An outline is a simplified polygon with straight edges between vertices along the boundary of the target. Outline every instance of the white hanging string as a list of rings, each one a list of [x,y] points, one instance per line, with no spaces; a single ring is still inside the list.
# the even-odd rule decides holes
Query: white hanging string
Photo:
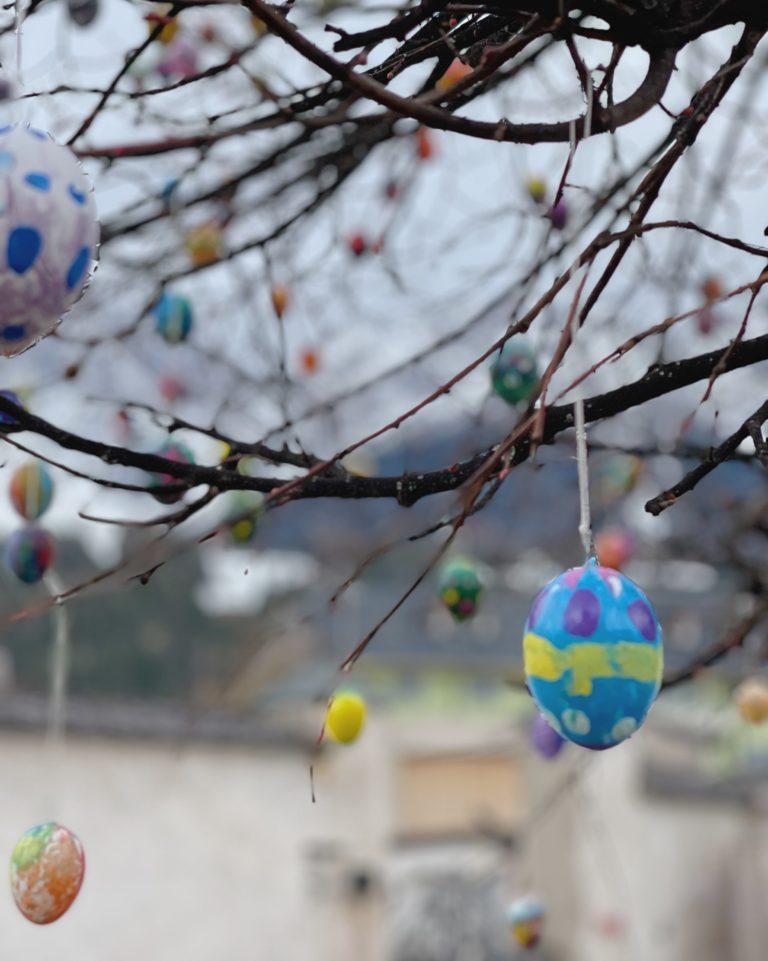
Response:
[[[22,98],[23,90],[22,69],[23,71],[22,41],[24,14],[24,0],[14,0],[14,26],[15,60],[13,74],[8,77],[13,86],[11,104],[12,119],[16,122],[20,122],[24,119],[23,115],[25,111],[25,102]]]
[[[69,662],[70,623],[68,610],[64,603],[55,603],[52,612],[54,632],[50,655],[49,684],[45,738],[49,764],[48,790],[51,796],[46,799],[48,806],[48,817],[56,813],[60,803],[62,754],[66,721],[67,689]],[[52,596],[61,595],[63,586],[54,570],[50,570],[45,577],[45,583]]]

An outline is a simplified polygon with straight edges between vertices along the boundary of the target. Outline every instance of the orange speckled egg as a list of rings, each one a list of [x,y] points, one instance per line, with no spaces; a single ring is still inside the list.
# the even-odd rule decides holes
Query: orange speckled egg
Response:
[[[31,922],[42,925],[56,921],[71,907],[82,885],[85,863],[83,847],[76,835],[56,822],[48,822],[32,827],[22,835],[13,850],[11,858],[11,885],[14,901],[23,915]]]

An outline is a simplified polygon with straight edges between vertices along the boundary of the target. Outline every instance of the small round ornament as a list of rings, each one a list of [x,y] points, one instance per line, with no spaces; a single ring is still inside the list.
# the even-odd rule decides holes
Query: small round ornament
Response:
[[[545,916],[545,908],[541,901],[534,897],[528,896],[514,900],[508,910],[508,920],[514,937],[521,946],[527,949],[535,947],[540,938]]]
[[[238,491],[231,495],[227,517],[232,539],[236,544],[245,544],[251,542],[255,537],[264,508],[264,499],[261,493],[253,491]]]
[[[442,567],[440,574],[438,592],[443,603],[457,621],[462,621],[470,617],[476,612],[484,587],[477,564],[472,559],[459,557],[449,561]]]
[[[197,75],[199,71],[199,62],[197,48],[187,40],[181,39],[176,39],[168,45],[165,54],[157,65],[157,73],[166,80],[182,80],[189,79]]]
[[[635,487],[642,472],[643,464],[641,458],[631,454],[618,453],[605,458],[600,458],[594,472],[595,484],[599,500],[605,503],[613,503],[632,491]]]
[[[17,354],[54,330],[64,314],[82,294],[95,262],[99,230],[91,185],[71,150],[57,143],[45,132],[24,124],[0,126],[0,195],[3,199],[0,221],[0,248],[3,260],[0,272],[0,353],[8,357]]]
[[[273,308],[277,317],[282,318],[291,302],[291,292],[287,285],[280,283],[275,283],[270,292]]]
[[[369,249],[369,245],[366,237],[361,233],[354,233],[347,238],[347,246],[349,251],[356,257],[362,257]]]
[[[361,696],[351,691],[341,691],[334,694],[328,706],[325,723],[325,728],[335,741],[345,744],[353,743],[358,737],[363,727],[366,716],[366,707],[365,702]]]
[[[218,223],[212,221],[198,225],[191,229],[185,238],[184,245],[193,266],[198,267],[208,266],[218,262],[221,258],[223,253],[223,232]]]
[[[612,526],[599,531],[595,537],[595,551],[600,564],[605,567],[617,570],[621,570],[631,558],[635,549],[635,538],[631,531],[621,526]]]
[[[424,161],[432,159],[435,154],[435,149],[434,136],[428,127],[420,127],[415,134],[416,142],[416,152],[419,160]]]
[[[168,441],[156,452],[158,456],[177,463],[195,464],[193,452],[181,441]],[[177,491],[159,492],[153,492],[152,496],[161,503],[169,505],[176,503],[183,498],[185,490],[181,489]],[[152,473],[152,487],[181,483],[180,479],[169,474],[163,473]]]
[[[534,748],[543,758],[550,760],[557,756],[566,742],[541,714],[537,714],[533,720],[530,731],[531,741]]]
[[[14,847],[11,857],[11,889],[15,903],[25,918],[36,924],[43,925],[56,921],[71,907],[81,888],[85,869],[85,858],[82,845],[77,836],[65,827],[55,822],[47,822],[33,827],[25,832]]]
[[[697,327],[700,333],[704,335],[709,335],[717,325],[717,321],[718,317],[716,312],[711,306],[707,305],[700,310],[696,316]]]
[[[69,15],[72,22],[78,26],[83,27],[89,26],[97,17],[99,10],[99,0],[67,0],[67,6]]]
[[[32,584],[40,581],[52,564],[54,553],[53,537],[44,529],[32,526],[28,526],[13,532],[6,543],[5,556],[6,564],[19,580],[27,584]]]
[[[190,301],[185,297],[165,291],[152,309],[155,317],[155,329],[168,344],[177,344],[186,340],[193,328],[193,313]]]
[[[723,287],[718,277],[711,275],[704,279],[701,288],[702,293],[709,302],[719,299],[723,294]]]
[[[547,193],[547,185],[545,180],[539,177],[531,177],[526,180],[525,185],[526,190],[531,200],[538,204],[543,204],[546,199]]]
[[[473,68],[457,57],[450,64],[443,75],[439,78],[435,86],[438,91],[445,92],[451,88],[471,73]]]
[[[561,198],[558,202],[551,207],[548,213],[548,216],[553,229],[561,231],[567,226],[568,218],[568,208],[565,200]]]
[[[175,37],[179,29],[179,23],[175,16],[170,18],[168,15],[172,8],[172,5],[167,3],[159,3],[154,5],[154,9],[146,17],[148,32],[151,35],[160,22],[163,26],[156,39],[165,46],[171,43]]]
[[[490,368],[491,383],[494,391],[506,402],[513,405],[528,400],[535,391],[538,381],[538,371],[535,355],[528,343],[515,336],[503,346],[501,351],[496,354]]]
[[[590,559],[585,566],[572,568],[549,582],[535,599],[526,622],[523,646],[525,671],[529,690],[546,720],[563,737],[589,749],[607,749],[630,737],[641,725],[660,688],[663,669],[662,630],[647,596],[627,577]]]
[[[302,349],[299,355],[299,364],[301,369],[304,374],[310,376],[316,373],[320,367],[320,355],[316,349],[308,346]]]
[[[53,496],[53,482],[49,471],[42,462],[35,460],[30,460],[19,466],[12,474],[10,484],[10,496],[13,507],[20,516],[27,520],[35,520],[41,517],[49,507]]]
[[[187,393],[185,385],[177,378],[172,375],[166,375],[159,380],[158,389],[165,402],[172,403],[184,397]]]
[[[0,431],[12,427],[18,426],[18,420],[11,414],[0,411]],[[6,400],[14,404],[24,411],[26,408],[16,393],[10,390],[0,390],[0,395]]]
[[[734,697],[738,710],[743,719],[754,725],[763,724],[768,718],[768,680],[761,677],[757,676],[745,679],[735,690]]]

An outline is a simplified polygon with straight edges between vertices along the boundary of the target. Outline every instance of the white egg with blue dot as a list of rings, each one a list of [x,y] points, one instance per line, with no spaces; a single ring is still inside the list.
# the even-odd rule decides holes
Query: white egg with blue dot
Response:
[[[48,133],[24,124],[0,126],[0,353],[8,357],[17,354],[54,330],[64,314],[82,294],[95,264],[99,233],[96,209],[90,182],[71,150],[57,143]]]

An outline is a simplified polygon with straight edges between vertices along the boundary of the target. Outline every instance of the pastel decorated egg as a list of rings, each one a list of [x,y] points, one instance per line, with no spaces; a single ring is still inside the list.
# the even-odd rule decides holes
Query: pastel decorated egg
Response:
[[[42,462],[35,460],[29,460],[20,466],[13,472],[10,483],[10,497],[14,508],[19,515],[27,520],[35,520],[41,517],[49,507],[53,494],[53,482],[49,471]]]
[[[26,831],[15,845],[11,857],[11,889],[15,903],[25,918],[36,924],[42,925],[54,922],[70,908],[78,894],[82,884],[85,868],[85,858],[82,844],[75,834],[55,822],[47,822],[33,827]]]
[[[168,3],[156,3],[154,7],[153,11],[146,15],[146,19],[150,36],[159,23],[164,24],[156,39],[161,43],[165,45],[170,44],[175,37],[179,29],[179,24],[175,16],[171,18],[168,15],[172,9],[172,5]]]
[[[95,262],[99,231],[91,185],[70,148],[58,144],[46,132],[24,125],[0,125],[0,192],[2,211],[0,218],[0,250],[4,251],[0,275],[0,353],[8,357],[17,354],[54,330],[63,315],[82,294]]]
[[[702,283],[701,290],[706,299],[711,302],[720,298],[723,294],[723,287],[718,277],[711,275],[704,279]]]
[[[716,312],[711,306],[705,306],[696,315],[697,328],[701,334],[706,335],[710,334],[717,325],[718,317]]]
[[[10,427],[18,426],[18,420],[11,414],[0,411],[0,430]],[[0,390],[0,395],[6,400],[14,404],[23,410],[26,409],[21,400],[16,393],[10,390]]]
[[[167,46],[165,54],[157,65],[157,71],[164,79],[173,80],[189,79],[197,75],[199,69],[198,52],[196,47],[188,41],[181,39],[176,39]]]
[[[521,946],[527,949],[535,947],[540,938],[545,916],[545,909],[543,903],[536,898],[528,896],[514,900],[508,910],[508,920],[514,937]]]
[[[565,740],[549,723],[541,714],[537,714],[533,720],[530,733],[532,745],[541,756],[547,759],[552,759],[558,755],[565,744]]]
[[[531,177],[526,180],[525,184],[526,190],[530,198],[537,204],[541,204],[545,201],[547,194],[547,184],[541,177]]]
[[[187,445],[179,441],[168,441],[156,452],[158,456],[177,463],[195,464],[194,455]],[[185,492],[184,488],[177,491],[159,492],[153,492],[152,496],[162,504],[173,504],[181,500]],[[178,477],[164,473],[152,473],[151,487],[182,483]]]
[[[518,337],[512,337],[496,355],[491,365],[490,372],[493,390],[509,404],[516,404],[529,399],[535,391],[538,381],[538,373],[535,355],[528,343]]]
[[[39,582],[51,566],[54,555],[54,544],[52,536],[42,528],[28,526],[13,532],[6,543],[5,558],[7,566],[22,582],[30,584]]]
[[[217,262],[221,259],[223,252],[223,233],[221,228],[214,220],[199,225],[191,229],[186,236],[184,244],[192,264],[196,267],[208,266]]]
[[[643,463],[640,458],[633,454],[616,453],[608,457],[599,459],[594,472],[596,489],[600,500],[606,503],[615,502],[633,490],[637,483],[643,468]]]
[[[565,201],[562,197],[558,202],[551,207],[548,213],[549,220],[553,228],[557,230],[563,230],[567,226],[568,216],[568,208]]]
[[[748,678],[739,685],[734,692],[734,696],[737,707],[743,719],[752,724],[756,725],[763,724],[768,718],[768,680],[761,677],[757,676]]]
[[[185,297],[165,291],[152,309],[155,317],[155,330],[170,344],[179,344],[188,338],[193,326],[193,314],[190,301]]]
[[[626,528],[618,526],[614,526],[603,529],[596,534],[595,541],[595,551],[601,566],[621,570],[633,555],[635,548],[635,538],[631,531]]]
[[[75,25],[83,27],[90,25],[97,17],[99,10],[99,0],[67,0],[67,6],[70,18]]]
[[[418,128],[415,135],[417,156],[422,162],[431,159],[435,153],[434,135],[430,129],[422,126]]]
[[[361,696],[351,691],[341,691],[334,694],[328,706],[325,723],[325,728],[335,741],[346,744],[354,742],[358,737],[363,727],[366,716],[366,707],[365,702]]]
[[[227,519],[233,541],[239,544],[249,543],[255,536],[264,508],[264,499],[261,493],[254,491],[237,491],[232,494]]]
[[[552,580],[536,597],[526,622],[523,646],[525,671],[529,690],[545,718],[558,733],[577,744],[592,749],[607,749],[626,739],[639,728],[659,690],[663,671],[662,630],[648,598],[629,578],[590,559],[585,566],[570,569]]]
[[[185,385],[177,378],[171,375],[166,375],[159,380],[158,389],[161,395],[168,403],[172,403],[184,397],[187,393]]]
[[[479,603],[484,587],[480,575],[478,565],[469,558],[456,558],[446,563],[441,569],[438,592],[443,603],[457,621],[465,620],[474,614]]]

